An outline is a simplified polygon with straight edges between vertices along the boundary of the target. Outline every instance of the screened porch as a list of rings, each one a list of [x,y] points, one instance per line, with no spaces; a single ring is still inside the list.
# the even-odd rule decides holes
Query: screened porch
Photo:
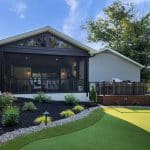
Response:
[[[87,88],[87,62],[85,57],[62,56],[43,55],[35,54],[30,54],[10,53],[5,53],[4,56],[5,61],[3,69],[5,74],[4,79],[4,91],[8,91],[14,93],[34,93],[42,91],[45,92],[85,92]]]

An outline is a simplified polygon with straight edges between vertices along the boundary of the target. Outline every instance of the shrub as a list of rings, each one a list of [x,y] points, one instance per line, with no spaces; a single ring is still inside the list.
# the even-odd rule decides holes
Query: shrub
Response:
[[[76,105],[73,109],[74,111],[79,112],[83,111],[84,109],[85,108],[81,105]]]
[[[65,98],[66,103],[70,105],[76,105],[78,102],[77,98],[72,94],[68,95],[66,95]]]
[[[19,108],[15,107],[8,107],[7,110],[6,108],[2,114],[2,125],[5,126],[12,126],[18,123],[19,117]]]
[[[44,115],[42,116],[37,117],[34,121],[34,123],[40,124],[45,123],[45,116]],[[47,123],[52,122],[52,117],[47,117]]]
[[[147,83],[147,87],[146,88],[147,92],[150,92],[150,83]]]
[[[97,102],[97,93],[93,85],[92,88],[93,89],[91,89],[89,97],[91,102],[94,104],[98,103]]]
[[[60,114],[61,116],[67,118],[68,117],[70,117],[76,114],[71,110],[69,108],[68,110],[62,111]]]
[[[23,107],[22,110],[25,111],[35,111],[37,109],[33,102],[29,101],[31,102],[25,102]]]
[[[41,93],[37,93],[39,94],[35,96],[34,99],[36,101],[40,103],[45,103],[43,102],[47,103],[50,103],[51,101],[51,97],[46,95],[42,92],[39,92]]]
[[[8,107],[8,106],[12,106],[13,101],[17,100],[16,99],[11,93],[3,93],[0,97],[0,109],[4,109]]]

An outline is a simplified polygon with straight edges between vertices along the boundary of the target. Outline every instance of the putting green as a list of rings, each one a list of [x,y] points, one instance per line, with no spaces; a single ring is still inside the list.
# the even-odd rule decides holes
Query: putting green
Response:
[[[114,116],[115,117],[119,118],[132,124],[133,125],[137,126],[142,129],[146,131],[150,132],[150,108],[146,107],[141,107],[143,108],[137,107],[113,107],[110,109],[111,108],[106,108],[105,111],[106,113]]]
[[[107,108],[111,108],[121,113],[150,113],[150,107],[141,107],[137,106],[133,107],[134,106],[130,107],[132,106],[124,107],[120,107],[122,106],[118,107],[112,106],[113,107],[109,107]]]
[[[105,113],[104,117],[93,125],[87,128],[78,131],[63,135],[45,139],[40,140],[30,143],[22,148],[21,150],[56,150],[101,150],[99,149],[106,150],[149,150],[150,148],[150,109],[145,108],[133,107],[126,108],[120,107],[107,107],[104,109]],[[100,111],[98,112],[96,113],[100,113]]]

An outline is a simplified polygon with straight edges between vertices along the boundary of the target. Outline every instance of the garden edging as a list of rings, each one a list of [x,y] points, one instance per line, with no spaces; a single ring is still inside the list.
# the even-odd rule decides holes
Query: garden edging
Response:
[[[22,128],[9,132],[6,133],[1,135],[0,138],[0,143],[4,143],[8,141],[12,140],[17,137],[29,134],[34,132],[41,131],[43,129],[59,126],[63,125],[64,124],[78,120],[83,118],[87,116],[93,111],[98,108],[100,108],[100,106],[95,106],[97,107],[91,107],[93,108],[86,109],[83,111],[75,115],[68,118],[63,119],[52,122],[47,124],[48,125],[42,124],[36,126],[32,126],[27,128]]]

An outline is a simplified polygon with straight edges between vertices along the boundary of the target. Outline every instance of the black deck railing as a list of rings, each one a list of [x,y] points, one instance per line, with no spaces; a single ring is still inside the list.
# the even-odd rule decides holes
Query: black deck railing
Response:
[[[10,79],[10,80],[7,86],[7,91],[14,93],[33,93],[41,91],[46,92],[84,92],[85,90],[85,85],[86,87],[84,80],[74,79],[46,79],[42,78],[38,79],[39,78],[35,79]]]
[[[90,82],[89,85],[90,89],[93,85],[94,86],[99,96],[100,95],[142,95],[146,94],[146,85],[145,83],[137,82]]]
[[[45,92],[87,92],[87,86],[89,87],[89,91],[93,85],[96,89],[98,95],[139,95],[150,94],[150,83],[134,82],[89,82],[89,86],[84,80],[74,79],[29,79],[16,79],[12,78],[6,82],[4,91],[6,91],[14,93],[34,93],[42,91]]]

